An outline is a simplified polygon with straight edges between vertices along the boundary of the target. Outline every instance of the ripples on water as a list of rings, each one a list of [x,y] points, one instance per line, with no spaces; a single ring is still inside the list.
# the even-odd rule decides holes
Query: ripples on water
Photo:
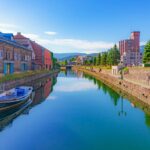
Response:
[[[57,150],[100,150],[98,149],[107,150],[141,150],[150,148],[150,109],[147,105],[130,98],[122,96],[101,82],[92,77],[81,72],[76,72],[69,71],[65,72],[60,72],[58,77],[55,75],[26,84],[34,87],[33,100],[31,105],[26,104],[22,107],[0,115],[0,150],[39,150],[43,149],[50,150],[48,149]]]

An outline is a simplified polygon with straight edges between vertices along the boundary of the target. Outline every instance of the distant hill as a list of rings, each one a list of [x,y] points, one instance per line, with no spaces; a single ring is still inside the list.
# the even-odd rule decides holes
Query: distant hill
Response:
[[[89,54],[83,53],[54,53],[54,57],[61,61],[68,60],[74,57],[81,56],[92,56],[93,57],[98,55],[98,53],[93,53]],[[146,45],[142,45],[141,47],[140,45],[140,52],[142,52],[143,54],[144,50],[144,46]]]
[[[79,55],[82,56],[87,55],[84,53],[54,53],[54,57],[58,59],[58,60],[69,59],[71,58]]]
[[[81,56],[95,56],[99,54],[97,53],[88,54],[84,53],[54,53],[54,57],[61,61],[66,60],[68,60],[74,57]]]

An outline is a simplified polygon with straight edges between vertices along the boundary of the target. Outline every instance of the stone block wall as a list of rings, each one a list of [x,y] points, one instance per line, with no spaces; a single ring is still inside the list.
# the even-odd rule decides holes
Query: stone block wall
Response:
[[[113,88],[114,90],[115,88],[121,91],[130,96],[134,97],[134,98],[143,102],[150,105],[150,88],[146,88],[142,86],[138,85],[140,84],[135,84],[131,82],[124,80],[122,80],[113,76],[108,74],[104,74],[103,72],[96,72],[96,70],[92,72],[91,70],[81,68],[77,68],[75,69],[80,70],[100,80],[106,84],[107,85]]]
[[[127,79],[130,80],[131,80],[135,82],[136,82],[149,86],[150,84],[150,68],[129,68],[129,73],[123,76]]]

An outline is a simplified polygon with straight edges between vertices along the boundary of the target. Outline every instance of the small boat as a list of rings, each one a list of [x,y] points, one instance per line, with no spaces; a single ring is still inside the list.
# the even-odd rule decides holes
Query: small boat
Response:
[[[33,88],[29,86],[19,86],[21,87],[17,87],[5,92],[1,94],[0,95],[0,112],[3,111],[4,111],[14,108],[18,107],[26,102],[31,96]]]

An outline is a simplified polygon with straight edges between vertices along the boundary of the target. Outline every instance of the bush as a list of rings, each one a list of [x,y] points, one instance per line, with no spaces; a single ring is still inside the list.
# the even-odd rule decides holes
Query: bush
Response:
[[[129,72],[129,68],[125,67],[123,70],[124,74],[130,73]]]
[[[150,67],[150,64],[144,64],[144,67]]]
[[[51,72],[48,70],[37,70],[35,71],[30,71],[18,73],[10,74],[4,76],[0,78],[0,83],[10,81],[19,79],[23,78],[28,77],[39,74]]]

